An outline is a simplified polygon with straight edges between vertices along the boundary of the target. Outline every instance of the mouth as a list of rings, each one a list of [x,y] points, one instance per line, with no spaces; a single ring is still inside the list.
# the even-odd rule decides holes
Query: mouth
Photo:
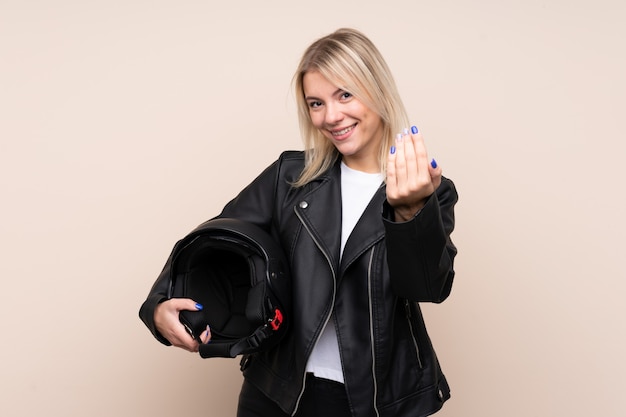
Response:
[[[352,125],[344,128],[331,130],[330,131],[333,137],[338,138],[343,136],[349,133],[355,128],[357,124],[356,123]]]

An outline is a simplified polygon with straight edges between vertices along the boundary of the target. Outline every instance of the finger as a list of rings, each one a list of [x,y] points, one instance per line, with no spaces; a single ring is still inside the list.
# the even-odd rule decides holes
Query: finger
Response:
[[[208,343],[211,339],[211,334],[210,327],[211,326],[207,325],[206,330],[201,334],[200,338],[202,343]]]
[[[438,164],[434,158],[430,161],[429,168],[429,173],[435,190],[438,188],[441,183],[442,173],[442,169]]]
[[[418,184],[418,176],[420,172],[418,164],[419,160],[419,155],[417,147],[415,145],[415,139],[413,134],[409,135],[408,129],[404,129],[405,147],[404,146],[406,165],[406,185],[408,190],[412,190],[416,188]]]
[[[194,340],[192,336],[188,332],[184,326],[180,321],[176,320],[176,322],[172,322],[171,327],[167,328],[163,333],[163,335],[172,345],[183,349],[192,352],[196,352],[198,349],[198,342]]]
[[[200,311],[203,309],[203,305],[199,303],[192,299],[186,298],[174,298],[171,299],[173,307],[178,310]]]
[[[387,163],[387,185],[395,185],[396,179],[396,169],[395,165],[396,157],[396,144],[392,145],[388,154]]]
[[[180,321],[179,314],[181,310],[199,311],[203,307],[193,300],[184,298],[173,298],[160,303],[155,310],[155,325],[158,331],[173,345],[192,352],[197,351],[198,344],[188,332]]]
[[[175,341],[171,341],[173,345],[186,350],[190,352],[197,352],[199,347],[199,343],[194,339],[185,331],[183,335]]]
[[[395,169],[396,185],[400,194],[406,187],[407,170],[406,159],[405,144],[407,136],[401,134],[397,134],[396,139],[396,148]]]
[[[414,148],[416,163],[416,167],[418,176],[421,181],[428,181],[430,178],[423,178],[428,175],[429,171],[429,167],[428,154],[424,141],[423,135],[420,133],[410,135],[413,141],[411,141]]]
[[[180,345],[178,346],[191,352],[197,352],[199,349],[199,343],[185,326],[178,320],[180,325],[176,327],[176,333],[177,341]],[[177,306],[179,311],[187,310],[192,311],[199,311],[203,310],[203,305],[192,299],[184,298],[179,300]],[[184,331],[184,335],[180,330],[181,326]],[[202,340],[201,335],[198,339]]]

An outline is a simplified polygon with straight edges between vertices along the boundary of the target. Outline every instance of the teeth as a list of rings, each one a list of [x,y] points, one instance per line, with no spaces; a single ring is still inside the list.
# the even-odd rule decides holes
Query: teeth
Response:
[[[351,127],[348,127],[339,131],[337,131],[333,132],[333,135],[337,136],[342,135],[348,132],[353,129],[353,126],[349,126]]]

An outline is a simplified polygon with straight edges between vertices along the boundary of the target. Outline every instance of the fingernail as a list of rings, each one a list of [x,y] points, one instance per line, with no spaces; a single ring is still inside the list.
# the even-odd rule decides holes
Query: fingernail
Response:
[[[395,154],[396,150],[395,146],[391,146],[390,152],[391,154]]]
[[[418,128],[416,126],[412,126],[411,128],[411,132],[414,134],[417,134],[418,132]]]
[[[403,128],[403,133],[404,135],[408,135],[409,131],[406,127],[404,130]]]
[[[432,168],[437,168],[437,163],[434,158],[431,160],[431,164]]]
[[[195,306],[197,310],[201,310],[203,309],[203,305],[199,303],[196,303]]]
[[[402,134],[397,134],[396,136],[396,140],[397,142],[401,142],[402,140]]]

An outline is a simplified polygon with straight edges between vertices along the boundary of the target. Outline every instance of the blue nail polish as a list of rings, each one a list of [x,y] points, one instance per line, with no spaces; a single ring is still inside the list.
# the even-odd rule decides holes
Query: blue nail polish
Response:
[[[411,128],[411,132],[414,134],[417,134],[418,132],[418,128],[416,126],[412,126]]]
[[[431,160],[431,164],[432,168],[437,168],[437,163],[434,158]]]
[[[199,303],[196,303],[195,306],[197,310],[201,310],[203,309],[203,305]]]
[[[391,146],[390,152],[391,154],[395,154],[396,149],[395,146]]]

